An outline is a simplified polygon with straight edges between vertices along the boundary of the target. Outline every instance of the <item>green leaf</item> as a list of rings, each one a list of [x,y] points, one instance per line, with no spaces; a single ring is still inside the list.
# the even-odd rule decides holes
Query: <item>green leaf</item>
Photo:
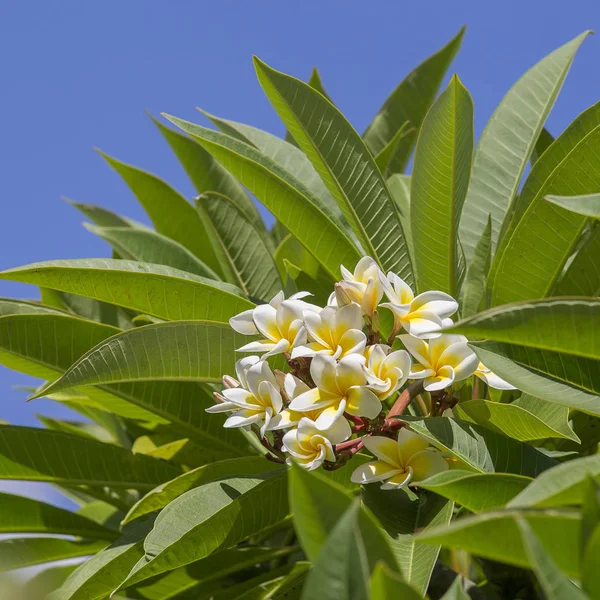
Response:
[[[67,202],[82,213],[86,217],[98,226],[112,228],[116,227],[123,228],[131,228],[148,229],[146,226],[133,220],[118,214],[103,207],[85,203],[74,202],[67,199]]]
[[[468,263],[471,260],[476,244],[490,216],[492,221],[492,255],[494,255],[499,239],[499,233],[508,210],[519,187],[521,179],[545,122],[553,106],[577,50],[589,32],[585,32],[553,52],[529,69],[514,85],[504,97],[490,119],[479,140],[474,157],[472,176],[460,226],[460,237]]]
[[[227,478],[236,475],[258,474],[281,468],[275,463],[270,463],[262,456],[249,456],[224,460],[207,464],[187,472],[170,481],[163,483],[143,496],[131,509],[123,520],[123,525],[156,511],[160,510],[185,492],[216,480]]]
[[[211,279],[219,280],[219,276],[186,248],[180,244],[161,234],[150,230],[137,229],[120,227],[101,227],[86,225],[86,229],[107,241],[122,258],[142,262],[163,265]]]
[[[409,175],[395,174],[386,181],[391,195],[398,208],[400,219],[412,261],[414,264],[414,251],[411,228],[410,205],[410,196],[411,178]]]
[[[459,304],[461,308],[461,314],[462,318],[469,317],[477,313],[485,295],[487,275],[491,260],[491,234],[492,230],[491,215],[482,234],[475,247],[470,263],[468,264],[464,280],[461,291],[462,296]]]
[[[42,598],[46,600],[49,594],[58,588],[68,576],[78,565],[61,565],[47,568],[38,573],[26,581],[21,588],[22,598]]]
[[[535,477],[543,471],[553,466],[556,462],[532,446],[512,439],[481,426],[458,420],[444,417],[431,417],[417,420],[407,419],[409,427],[426,438],[433,444],[448,452],[466,466],[480,473],[506,472],[531,477]]]
[[[34,301],[28,301],[9,298],[0,298],[0,317],[12,315],[25,314],[52,314],[65,315],[65,311]]]
[[[409,121],[406,121],[397,131],[387,145],[382,148],[381,151],[374,156],[374,160],[383,176],[388,176],[394,174],[388,171],[388,167],[394,163],[395,152],[404,153],[403,143],[409,136],[414,138],[415,130],[411,125]]]
[[[389,167],[390,172],[402,172],[408,163],[416,141],[416,133],[420,130],[422,122],[436,96],[445,74],[460,47],[464,33],[463,27],[457,35],[442,48],[419,65],[401,82],[387,99],[363,135],[367,147],[375,156],[387,145],[407,120],[415,130],[415,134],[405,139],[395,152],[394,161]]]
[[[157,231],[184,246],[200,259],[210,268],[220,274],[220,268],[214,250],[206,233],[206,228],[192,205],[174,189],[156,176],[137,168],[119,161],[101,152],[100,153],[109,165],[118,172],[130,188],[152,221]]]
[[[530,158],[530,163],[532,167],[542,155],[552,144],[556,139],[550,134],[548,130],[544,127],[541,131],[536,142]]]
[[[598,557],[600,554],[600,527],[596,527],[588,543],[587,550],[582,562],[582,587],[591,599],[596,598],[600,596],[600,572],[598,569]]]
[[[595,297],[600,296],[600,264],[597,258],[600,254],[600,223],[595,223],[590,229],[583,234],[578,248],[575,255],[571,258],[552,293],[553,296],[580,296]]]
[[[341,514],[348,510],[352,502],[352,496],[337,483],[321,475],[309,472],[296,465],[291,465],[288,495],[296,533],[304,551],[310,560],[315,561],[326,546],[328,537],[332,532]],[[376,562],[381,559],[392,569],[397,570],[398,566],[389,543],[371,514],[364,509],[359,512],[359,524],[370,572],[374,569]]]
[[[72,541],[67,539],[47,537],[28,537],[22,538],[0,540],[0,572],[32,566],[67,559],[80,557],[95,554],[104,548],[108,542],[96,541]]]
[[[600,358],[600,337],[596,333],[595,323],[600,322],[600,300],[582,298],[562,299],[551,298],[500,306],[483,312],[461,321],[448,330],[454,333],[461,333],[472,339],[483,338],[491,342],[497,342],[496,347],[504,356],[540,375],[564,382],[588,393],[600,393],[600,372],[597,368],[597,362]],[[509,378],[509,383],[518,384]],[[495,369],[483,361],[490,368]]]
[[[456,296],[458,288],[458,271],[459,259],[458,230],[463,204],[468,189],[473,147],[473,103],[469,93],[455,75],[449,85],[435,102],[426,116],[419,134],[411,183],[411,228],[414,248],[415,266],[419,291],[435,289]]]
[[[313,295],[311,301],[319,305],[327,305],[331,292],[333,286],[331,280],[323,270],[319,269],[315,278],[313,278],[287,259],[284,259],[284,266],[289,277],[294,280],[297,290],[308,291]]]
[[[591,130],[575,125],[564,133],[535,165],[521,193],[510,225],[492,265],[487,285],[491,290],[491,305],[497,305],[515,301],[547,296],[554,286],[567,260],[572,253],[588,219],[545,201],[546,195],[577,195],[595,192],[600,185],[600,125]],[[561,147],[564,134],[570,138],[577,136],[580,140],[558,164],[538,188],[535,183],[539,177],[538,173],[546,173],[546,169],[555,162],[554,146]]]
[[[330,533],[314,563],[313,568],[308,576],[302,592],[302,600],[311,600],[317,597],[327,600],[368,600],[369,594],[367,587],[369,576],[369,565],[367,559],[367,551],[362,536],[359,521],[360,502],[357,498],[342,515]]]
[[[480,425],[519,441],[543,440],[550,438],[564,438],[578,441],[577,437],[569,427],[566,418],[562,426],[562,430],[556,430],[535,413],[517,404],[506,404],[483,400],[473,400],[465,402],[461,402],[453,409],[456,416],[462,420]],[[540,401],[542,405],[547,403]]]
[[[431,575],[441,547],[422,544],[419,540],[418,531],[449,523],[453,512],[453,503],[435,494],[424,493],[417,497],[411,490],[381,490],[380,485],[367,485],[363,490],[363,502],[372,511],[392,540],[392,546],[405,580],[422,595],[426,593]]]
[[[82,296],[45,288],[39,288],[45,290],[45,295],[52,292],[62,304],[65,310],[72,314],[82,317],[89,320],[114,326],[120,329],[130,329],[133,325],[132,321],[123,309],[117,306]]]
[[[236,356],[235,350],[241,343],[240,336],[227,325],[208,321],[178,321],[146,326],[120,333],[99,344],[76,361],[61,377],[33,397],[40,397],[69,388],[110,383],[181,380],[204,382],[219,382],[224,374],[233,370]]]
[[[540,542],[529,523],[522,517],[516,517],[516,522],[520,532],[529,563],[533,569],[540,584],[548,600],[585,600],[589,598],[561,572],[554,561]]]
[[[259,199],[272,214],[300,241],[334,278],[339,278],[339,264],[355,264],[360,258],[360,253],[339,227],[320,207],[321,203],[305,185],[276,163],[252,146],[230,136],[172,117],[165,115],[169,120],[192,136]]]
[[[600,415],[600,408],[598,404],[598,395],[574,387],[571,379],[578,379],[586,373],[577,369],[588,365],[595,370],[594,360],[570,359],[570,364],[564,363],[565,368],[569,367],[569,371],[560,379],[545,372],[549,367],[560,368],[561,354],[547,351],[533,351],[529,349],[521,349],[515,345],[492,342],[477,342],[470,345],[483,363],[496,374],[516,386],[525,393],[547,401],[566,406],[591,414]],[[597,372],[587,372],[587,376],[597,376]],[[551,361],[550,365],[543,361]]]
[[[532,480],[531,478],[503,473],[474,473],[466,471],[452,469],[438,474],[419,483],[419,487],[431,491],[457,503],[472,512],[478,513],[503,507],[509,501],[525,488]]]
[[[545,199],[555,205],[580,215],[590,217],[596,219],[600,219],[600,194],[596,193],[576,196],[564,196],[548,195]]]
[[[180,162],[199,194],[211,191],[223,194],[234,201],[249,217],[257,228],[262,228],[266,233],[266,227],[255,204],[238,181],[232,176],[196,141],[185,135],[166,126],[152,116],[151,118],[153,122],[163,135]]]
[[[523,545],[517,521],[520,517],[529,524],[545,550],[561,570],[571,577],[579,577],[579,558],[573,548],[577,546],[581,527],[581,518],[577,512],[566,510],[523,511],[508,510],[488,512],[473,516],[459,518],[446,527],[438,527],[422,533],[418,539],[424,543],[441,544],[446,547],[463,549],[473,554],[519,567],[532,567],[526,550]]]
[[[181,471],[165,462],[141,455],[133,455],[129,450],[113,445],[86,439],[81,436],[48,430],[6,425],[0,425],[0,479],[31,481],[44,481],[72,485],[110,486],[118,488],[130,488],[144,490],[151,489],[161,482],[174,477]]]
[[[0,492],[0,511],[3,516],[0,522],[0,533],[27,533],[60,534],[103,540],[110,540],[115,538],[114,532],[78,514],[29,498]]]
[[[358,238],[366,253],[373,257],[385,271],[392,270],[410,284],[413,278],[410,258],[395,204],[371,155],[358,134],[339,111],[328,101],[306,84],[301,81],[272,69],[255,57],[255,66],[261,86],[288,129],[317,170]]]
[[[347,234],[353,235],[338,205],[329,192],[315,168],[302,150],[287,141],[260,129],[234,121],[222,119],[204,111],[200,111],[224,133],[256,148],[265,156],[270,159],[288,174],[312,192],[311,200],[315,202],[320,209],[328,215],[335,224]]]
[[[110,546],[99,552],[76,569],[63,584],[48,600],[99,600],[107,598],[110,594],[127,576],[130,570],[143,555],[143,541],[152,526],[152,520],[141,523],[135,524],[127,528],[122,536]]]
[[[600,526],[600,486],[596,480],[592,477],[588,476],[585,486],[582,509],[582,533],[580,546],[583,557],[591,537],[596,528]]]
[[[525,410],[534,415],[557,433],[559,438],[560,437],[570,440],[577,444],[581,444],[581,440],[570,424],[570,412],[568,407],[556,404],[537,398],[523,392],[519,398],[510,404]]]
[[[265,234],[256,228],[244,213],[229,198],[217,193],[205,193],[198,198],[197,204],[208,216],[215,230],[218,241],[228,262],[228,267],[234,274],[236,283],[248,295],[269,301],[283,286],[269,246],[265,240]]]
[[[448,590],[440,600],[470,600],[470,596],[466,592],[463,587],[462,576],[457,576]]]
[[[144,541],[145,555],[132,570],[122,587],[127,587],[156,575],[197,561],[220,549],[225,549],[261,532],[285,519],[288,514],[286,495],[286,471],[279,471],[253,477],[233,477],[209,483],[187,492],[169,504],[157,517],[153,529]]]
[[[199,561],[167,573],[163,576],[142,583],[128,590],[127,595],[133,598],[142,598],[146,600],[165,600],[169,598],[223,598],[223,593],[226,597],[237,588],[234,581],[247,577],[244,582],[253,586],[254,581],[248,571],[259,564],[285,557],[299,549],[295,547],[262,547],[239,547],[217,552]]]
[[[370,585],[370,594],[371,600],[388,600],[391,598],[401,598],[404,600],[422,600],[422,596],[409,586],[404,581],[400,576],[389,569],[382,563],[379,562],[371,578]]]
[[[558,465],[542,474],[524,490],[509,503],[509,507],[548,507],[579,504],[583,502],[588,476],[597,479],[600,475],[600,455],[595,455],[575,459]]]
[[[37,263],[1,272],[0,279],[31,283],[116,304],[167,320],[204,319],[227,322],[229,318],[244,310],[252,308],[254,304],[242,297],[236,287],[204,278],[169,267],[159,265],[112,259],[80,259]]]

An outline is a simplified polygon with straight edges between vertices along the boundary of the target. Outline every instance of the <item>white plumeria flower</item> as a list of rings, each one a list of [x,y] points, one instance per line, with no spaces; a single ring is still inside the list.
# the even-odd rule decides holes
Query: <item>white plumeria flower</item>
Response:
[[[205,409],[209,413],[234,412],[224,423],[225,428],[245,427],[261,422],[260,432],[263,437],[272,417],[280,412],[283,407],[282,397],[276,380],[267,361],[263,361],[255,356],[243,358],[236,363],[236,371],[241,384],[239,387],[225,389],[221,392],[227,401]]]
[[[365,362],[364,356],[356,354],[351,354],[343,358],[338,362],[331,356],[320,354],[313,357],[310,369],[311,376],[317,387],[308,390],[296,397],[289,405],[289,409],[298,412],[321,411],[316,421],[316,426],[321,430],[327,430],[347,411],[350,415],[365,417],[371,419],[375,418],[381,410],[382,406],[378,398],[372,391],[365,387],[366,377],[362,368]]]
[[[389,272],[387,278],[381,275],[381,284],[389,301],[380,305],[390,309],[394,315],[396,329],[402,327],[410,335],[424,339],[439,337],[441,328],[450,326],[452,322],[450,318],[458,309],[458,303],[449,295],[439,291],[428,291],[415,296],[410,286],[394,273]]]
[[[340,419],[326,431],[319,429],[313,421],[305,417],[300,420],[297,428],[286,433],[283,438],[283,450],[290,454],[291,458],[287,461],[289,465],[292,460],[307,470],[313,470],[321,466],[325,460],[334,462],[336,458],[334,449],[334,445],[340,443],[349,437],[346,428],[344,427],[345,419]]]
[[[403,350],[399,350],[391,352],[391,348],[387,345],[377,344],[369,347],[366,352],[367,360],[367,364],[363,367],[367,380],[368,387],[375,392],[378,397],[382,401],[388,398],[398,390],[406,381],[409,375],[412,362],[409,354]]]
[[[310,342],[306,345],[296,347],[292,352],[292,358],[303,356],[313,356],[317,354],[328,354],[337,359],[353,353],[362,353],[366,347],[367,339],[362,330],[363,322],[362,312],[359,306],[354,304],[350,304],[339,308],[327,306],[319,313],[308,311],[304,311],[304,321]]]
[[[383,481],[381,489],[396,489],[404,487],[410,483],[416,484],[439,472],[445,471],[449,468],[447,463],[429,444],[427,440],[403,427],[399,432],[397,441],[386,437],[378,436],[365,436],[362,440],[364,445],[378,460],[363,464],[354,471],[351,477],[352,483],[365,484]]]
[[[477,356],[467,345],[468,339],[461,335],[444,334],[427,342],[409,335],[402,335],[398,336],[412,356],[417,360],[419,364],[413,363],[409,378],[416,379],[424,379],[424,390],[429,391],[435,391],[445,389],[454,382],[463,380],[472,375],[477,368],[479,362]]]
[[[230,325],[236,332],[246,335],[262,334],[265,339],[249,343],[238,349],[239,352],[264,352],[263,359],[269,356],[286,352],[297,346],[306,344],[307,340],[306,329],[303,322],[303,311],[320,311],[321,309],[301,299],[311,294],[307,292],[298,292],[286,300],[283,292],[279,292],[268,304],[261,305],[232,317],[229,321]]]
[[[381,272],[377,264],[371,257],[365,256],[357,264],[353,274],[342,265],[340,268],[343,278],[339,285],[351,301],[357,304],[361,307],[364,314],[371,318],[383,296],[383,288],[381,282]],[[330,303],[333,303],[334,299],[330,297]]]
[[[509,383],[502,379],[485,366],[482,362],[480,362],[474,374],[476,376],[483,380],[487,385],[493,388],[501,390],[513,390],[517,388]]]

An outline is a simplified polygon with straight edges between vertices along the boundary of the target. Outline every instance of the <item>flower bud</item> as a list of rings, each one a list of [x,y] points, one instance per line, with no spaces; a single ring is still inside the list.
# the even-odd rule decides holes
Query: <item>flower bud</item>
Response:
[[[344,281],[337,283],[335,283],[334,287],[336,299],[338,307],[342,307],[351,303],[351,300],[344,288]]]
[[[213,396],[216,402],[218,403],[222,403],[227,402],[227,400],[223,395],[218,392],[214,391],[216,392],[213,392]]]
[[[241,383],[234,378],[228,375],[224,375],[222,378],[222,382],[225,388],[231,389],[232,388],[240,387]]]

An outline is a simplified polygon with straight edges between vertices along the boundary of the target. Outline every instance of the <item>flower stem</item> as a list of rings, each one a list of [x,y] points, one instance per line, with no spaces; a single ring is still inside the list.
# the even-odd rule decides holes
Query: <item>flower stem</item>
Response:
[[[423,381],[419,380],[411,384],[401,393],[389,412],[384,422],[382,429],[384,431],[390,432],[399,429],[403,426],[403,422],[395,417],[402,415],[411,401],[419,395],[423,390]]]

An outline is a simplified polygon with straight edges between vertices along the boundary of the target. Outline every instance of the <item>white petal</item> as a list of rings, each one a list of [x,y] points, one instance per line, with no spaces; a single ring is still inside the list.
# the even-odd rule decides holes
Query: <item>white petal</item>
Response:
[[[225,422],[223,426],[225,428],[234,428],[241,427],[249,425],[256,423],[263,419],[263,415],[259,413],[247,417],[237,414],[231,415]]]
[[[332,357],[318,353],[312,360],[310,368],[311,377],[317,386],[321,389],[334,394],[338,392],[338,389],[336,381],[336,361]]]
[[[322,397],[320,388],[313,388],[301,394],[291,401],[288,409],[299,412],[305,412],[325,408],[335,402],[335,398],[328,396]]]
[[[337,406],[330,406],[324,409],[315,421],[315,426],[321,431],[326,432],[332,428],[338,420],[344,420],[342,416],[346,407],[346,403],[343,399]]]
[[[425,378],[424,383],[424,389],[429,392],[442,390],[452,385],[455,379],[454,370],[450,366],[446,366],[439,369],[435,375]]]
[[[238,352],[256,352],[263,353],[271,350],[275,348],[275,344],[269,340],[261,340],[257,341],[251,342],[241,347],[236,350]]]
[[[268,352],[263,355],[263,360],[270,356],[276,355],[285,352],[289,351],[290,347],[288,340],[282,339],[274,345]]]
[[[247,356],[240,359],[236,362],[235,368],[238,379],[241,383],[243,387],[247,387],[246,372],[247,374],[248,369],[258,362],[260,360],[258,356],[253,355],[251,356]]]
[[[435,313],[426,311],[411,311],[401,322],[406,331],[411,335],[423,339],[427,339],[440,332],[442,325],[442,321]]]
[[[333,425],[323,432],[326,436],[331,442],[333,444],[337,444],[342,442],[349,438],[352,434],[351,426],[343,416],[335,421]]]
[[[458,304],[454,298],[447,294],[439,291],[427,291],[416,296],[412,303],[411,309],[417,311],[426,311],[435,313],[439,318],[443,319],[452,316],[458,309]]]
[[[287,373],[284,380],[284,389],[289,399],[292,400],[301,394],[309,390],[309,386],[291,373]]]
[[[478,371],[475,372],[475,375],[479,377],[488,385],[493,388],[501,390],[513,390],[518,389],[498,376],[494,373],[488,370],[485,372]]]
[[[223,396],[230,402],[238,406],[238,408],[248,408],[255,409],[257,406],[256,401],[252,393],[240,387],[227,389],[222,391]]]
[[[254,309],[250,309],[230,318],[229,321],[230,326],[237,332],[241,334],[248,335],[258,334],[258,330],[255,325],[253,319],[253,313]]]
[[[270,382],[273,386],[277,387],[277,381],[275,378],[267,361],[263,360],[258,362],[249,368],[246,373],[246,380],[250,391],[257,397],[259,396],[259,385],[264,381]]]
[[[255,325],[263,336],[275,343],[281,339],[281,334],[277,322],[277,310],[269,304],[264,305],[260,305],[255,308],[253,314]]]
[[[429,345],[424,341],[407,334],[397,336],[413,357],[417,359],[421,365],[428,368],[432,366],[430,363],[429,349]]]
[[[380,460],[386,462],[395,468],[402,469],[402,466],[398,452],[398,443],[393,439],[382,436],[366,436],[362,438],[364,446],[375,456]]]
[[[205,412],[213,414],[218,413],[228,412],[235,411],[239,409],[238,405],[232,402],[223,402],[207,408],[206,407]]]
[[[479,364],[479,360],[475,353],[468,347],[466,343],[458,342],[447,347],[441,355],[439,359],[439,364],[449,365],[453,368],[456,382],[465,379],[475,372]]]
[[[403,472],[401,469],[395,469],[388,463],[381,461],[373,461],[362,465],[355,469],[351,476],[351,482],[359,484],[367,484],[385,480]]]
[[[374,419],[382,411],[382,405],[380,400],[372,391],[365,387],[357,387],[349,388],[347,396],[346,411],[351,415],[365,417],[369,419]]]

